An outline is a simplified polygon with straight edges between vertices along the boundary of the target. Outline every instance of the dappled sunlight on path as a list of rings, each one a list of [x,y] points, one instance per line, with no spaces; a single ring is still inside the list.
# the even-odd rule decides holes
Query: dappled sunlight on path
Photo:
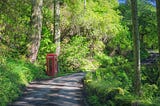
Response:
[[[31,83],[31,84],[27,86],[26,90],[23,94],[18,100],[11,104],[9,105],[12,106],[85,106],[85,105],[82,92],[83,85],[82,85],[81,81],[85,75],[85,73],[78,73],[74,74],[62,77],[54,78],[50,80],[40,81],[35,81]]]

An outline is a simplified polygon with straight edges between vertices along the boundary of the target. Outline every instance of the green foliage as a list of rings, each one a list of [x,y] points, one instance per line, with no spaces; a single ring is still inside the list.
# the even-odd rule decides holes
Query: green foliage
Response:
[[[100,39],[109,37],[110,39],[113,35],[114,37],[119,31],[119,27],[122,26],[118,23],[120,23],[120,18],[121,18],[118,14],[118,13],[115,9],[117,5],[118,4],[116,0],[108,1],[101,0],[99,1],[93,1],[91,0],[87,5],[88,7],[85,12],[83,16],[79,18],[80,25],[84,27],[90,33],[85,33],[92,39]],[[108,38],[107,40],[109,40]]]
[[[142,70],[142,81],[143,83],[156,84],[158,81],[158,70],[157,72],[158,68],[157,64],[152,64],[154,65],[149,65],[144,67],[143,65]]]
[[[150,85],[152,84],[145,83],[143,86],[142,90],[143,92],[142,97],[143,95],[143,98],[151,102],[155,99],[155,94],[157,93],[158,89],[158,87],[154,84]]]
[[[53,44],[53,40],[51,39],[53,39],[51,33],[51,32],[47,27],[43,27],[42,32],[43,36],[42,36],[40,48],[39,47],[38,59],[40,63],[40,64],[44,65],[46,61],[46,57],[47,53],[55,53],[55,44]]]
[[[149,54],[147,48],[146,50],[144,46],[143,48],[142,46],[140,54],[141,58],[141,60],[144,60],[149,57]]]
[[[120,83],[119,84],[118,86],[120,86],[124,88],[126,87],[130,87],[131,85],[131,80],[132,76],[131,72],[133,71],[131,69],[132,65],[127,61],[128,60],[122,57],[112,57],[114,58],[104,55],[103,53],[103,56],[98,58],[97,58],[100,63],[100,67],[103,67],[98,69],[97,69],[95,73],[98,74],[95,76],[97,76],[103,79],[103,80],[107,80],[112,82],[113,81],[115,80],[116,83],[116,81]]]
[[[132,38],[130,33],[128,27],[124,26],[125,27],[121,26],[123,27],[119,27],[119,34],[112,39],[109,43],[109,46],[113,48],[116,48],[118,46],[120,48],[120,52],[123,54],[122,52],[127,51],[133,50],[132,49],[132,45],[133,41],[132,43]]]
[[[86,81],[85,79],[86,89],[87,90],[89,97],[89,104],[90,102],[93,106],[98,104],[104,106],[110,106],[115,105],[115,99],[117,95],[123,95],[130,90],[132,84],[131,79],[132,75],[130,71],[131,66],[125,58],[121,57],[110,57],[104,54],[99,54],[95,56],[95,58],[98,62],[99,60],[100,67],[103,67],[96,70],[94,71],[96,72],[91,72],[86,75]],[[94,98],[94,99],[91,97],[100,97],[98,98]]]
[[[144,0],[140,0],[139,5],[139,12],[140,10],[139,19],[139,28],[141,39],[142,46],[143,45],[147,46],[144,48],[150,48],[154,49],[158,48],[158,40],[157,33],[156,18],[156,11],[155,7],[151,5],[147,2]]]
[[[121,17],[117,14],[120,13],[115,9],[118,7],[118,3],[117,0],[112,0],[108,1],[100,0],[96,1],[90,0],[87,1],[86,9],[84,9],[84,6],[83,1],[76,0],[72,1],[70,1],[66,0],[66,3],[63,4],[67,4],[62,7],[61,20],[62,34],[62,38],[69,37],[76,35],[81,35],[85,36],[89,39],[95,41],[104,39],[104,41],[110,40],[110,38],[111,38],[119,33],[119,28],[121,27],[120,22]]]
[[[76,37],[72,37],[72,39],[68,41],[67,39],[63,41],[65,42],[62,43],[63,48],[61,50],[61,54],[59,58],[60,70],[63,71],[80,71],[81,67],[86,64],[88,63],[85,63],[85,59],[89,51],[88,46],[87,39],[85,37],[79,36],[74,36]]]
[[[38,66],[36,66],[30,63],[25,62],[21,60],[14,60],[10,58],[8,58],[5,65],[0,65],[0,104],[1,106],[5,106],[5,105],[13,100],[19,96],[23,87],[33,80],[41,78],[46,78],[44,71]]]
[[[113,80],[112,84],[108,81],[100,80],[102,81],[99,81],[85,82],[86,84],[87,82],[86,86],[87,84],[86,88],[88,95],[88,102],[93,106],[107,106],[115,103],[111,100],[115,100],[113,99],[117,96],[115,95],[122,95],[124,94],[124,90],[122,88],[118,87],[115,86],[117,86],[117,82],[113,83],[114,82]]]
[[[1,46],[0,47],[1,48],[0,55],[0,63],[1,65],[5,63],[6,59],[6,57],[8,49],[6,46],[0,43]]]
[[[102,68],[105,67],[106,67],[112,64],[113,62],[112,58],[108,56],[104,55],[106,54],[100,53],[96,55],[93,57],[97,60],[98,60],[99,63]]]
[[[138,12],[139,26],[139,31],[141,43],[141,47],[149,49],[157,49],[158,41],[157,33],[156,18],[156,8],[152,5],[146,0],[139,0],[138,3],[138,10],[139,14]],[[132,29],[131,24],[131,9],[130,4],[124,3],[126,4],[120,4],[119,9],[120,10],[123,17],[122,22],[122,23],[128,27],[130,32],[131,32]]]
[[[128,60],[120,56],[118,57],[110,57],[104,54],[98,54],[95,58],[99,63],[101,68],[99,68],[96,70],[87,74],[85,80],[85,87],[88,94],[88,101],[91,106],[131,106],[137,104],[139,104],[139,106],[158,106],[159,102],[158,100],[159,96],[158,97],[159,93],[158,89],[159,89],[156,84],[157,80],[156,76],[157,72],[156,69],[153,74],[153,70],[147,70],[150,68],[143,68],[142,80],[143,84],[142,89],[142,95],[140,98],[135,96],[133,93],[132,83],[133,71],[132,67],[133,67],[132,63],[129,63]],[[149,82],[151,83],[146,83]]]
[[[43,21],[42,32],[40,46],[38,53],[38,58],[37,62],[41,64],[41,66],[42,64],[44,69],[45,67],[46,61],[46,57],[47,53],[55,53],[56,45],[55,47],[54,41],[54,37],[53,33],[54,27],[53,29],[54,23],[53,25],[54,21],[53,6],[52,2],[53,3],[51,0],[47,0],[49,1],[45,1],[43,5],[42,11],[43,13]]]
[[[1,10],[0,19],[0,25],[2,28],[0,31],[2,37],[5,42],[2,42],[9,47],[9,48],[14,49],[10,55],[12,57],[18,57],[20,54],[23,55],[26,53],[27,43],[27,38],[30,34],[29,28],[31,9],[30,1],[29,3],[27,0],[17,2],[16,0],[11,0],[13,1],[0,1],[1,7],[0,7],[2,11]],[[22,8],[19,8],[20,7]]]
[[[60,0],[61,10],[61,53],[59,57],[60,75],[64,74],[67,72],[75,72],[83,70],[92,71],[87,74],[85,82],[87,91],[89,95],[88,99],[90,104],[94,106],[112,106],[116,105],[121,106],[127,105],[125,106],[135,105],[137,102],[141,105],[152,105],[160,103],[158,97],[160,94],[156,85],[158,78],[157,66],[142,68],[142,78],[143,88],[142,98],[137,98],[132,94],[133,88],[132,89],[133,66],[126,57],[133,60],[132,48],[131,25],[131,19],[130,4],[118,4],[118,0],[87,0],[86,10],[84,7],[83,0]],[[21,88],[31,81],[37,78],[44,78],[45,73],[43,71],[46,61],[46,53],[55,53],[55,48],[53,30],[54,30],[53,23],[53,0],[44,0],[43,11],[43,23],[41,44],[39,50],[37,63],[41,64],[43,68],[40,68],[30,63],[19,60],[14,60],[10,58],[22,59],[22,58],[26,59],[28,41],[32,31],[30,26],[31,8],[31,1],[25,0],[18,1],[16,0],[0,0],[0,6],[1,10],[0,19],[0,35],[3,39],[3,42],[0,38],[0,104],[2,106],[16,98],[21,92]],[[157,49],[156,24],[156,20],[155,7],[154,7],[144,0],[139,0],[139,27],[141,39],[141,55],[142,59],[148,58],[148,53],[146,49]],[[117,57],[111,57],[107,55],[117,48],[119,49],[117,54],[115,53]],[[125,56],[125,57],[119,56],[121,55]]]
[[[101,104],[99,102],[99,97],[98,97],[95,95],[88,97],[88,101],[91,105],[96,106],[100,106]]]

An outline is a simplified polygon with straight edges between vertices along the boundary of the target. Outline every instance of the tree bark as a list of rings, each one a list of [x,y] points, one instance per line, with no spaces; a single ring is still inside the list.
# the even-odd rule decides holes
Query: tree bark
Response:
[[[157,18],[157,29],[158,35],[157,33],[158,37],[158,44],[159,52],[158,65],[158,69],[159,77],[157,83],[160,88],[160,1],[158,0],[156,0],[156,4]]]
[[[132,26],[133,24],[132,28],[133,26],[132,32],[133,30],[133,34],[134,50],[134,68],[135,72],[134,81],[134,86],[135,94],[138,96],[142,95],[141,94],[141,73],[140,66],[141,68],[140,63],[140,38],[138,28],[138,18],[137,13],[138,15],[137,10],[137,0],[131,0],[131,4],[132,18]]]
[[[84,0],[84,10],[86,10],[86,0]]]
[[[54,36],[56,47],[56,53],[58,57],[60,53],[60,4],[59,0],[54,0]]]
[[[30,40],[30,43],[28,48],[29,50],[28,49],[29,53],[29,58],[30,62],[34,63],[36,60],[40,44],[41,37],[42,25],[42,10],[43,0],[31,0],[32,4],[32,11],[31,22],[32,30],[32,34],[29,40]]]

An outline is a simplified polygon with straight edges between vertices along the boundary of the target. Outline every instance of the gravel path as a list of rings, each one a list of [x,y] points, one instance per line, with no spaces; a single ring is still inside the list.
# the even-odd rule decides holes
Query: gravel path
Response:
[[[27,86],[26,90],[18,100],[8,106],[85,106],[85,103],[83,98],[83,94],[82,92],[83,86],[81,82],[82,78],[84,78],[85,74],[86,73],[77,73],[70,75],[56,78],[50,79],[52,80],[40,81],[35,81],[31,83],[31,84]]]

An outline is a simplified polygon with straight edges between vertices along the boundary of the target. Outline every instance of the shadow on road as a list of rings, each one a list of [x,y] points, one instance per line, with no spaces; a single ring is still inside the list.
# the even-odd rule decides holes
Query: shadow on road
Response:
[[[8,105],[11,106],[85,106],[82,90],[83,86],[81,82],[81,81],[85,75],[85,73],[77,73],[75,74],[74,74],[67,76],[56,78],[50,80],[44,81],[35,81],[28,85],[26,89],[20,98],[14,102]]]

